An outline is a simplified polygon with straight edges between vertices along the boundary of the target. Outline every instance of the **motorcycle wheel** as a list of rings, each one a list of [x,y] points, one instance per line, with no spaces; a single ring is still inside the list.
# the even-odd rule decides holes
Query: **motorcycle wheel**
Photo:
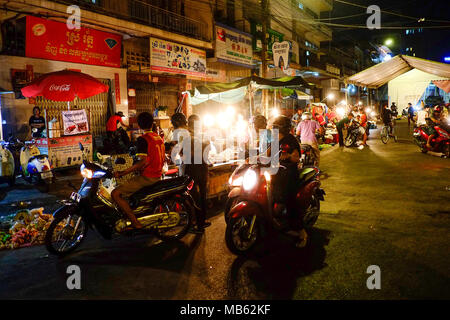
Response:
[[[154,213],[169,212],[173,211],[179,213],[180,219],[176,226],[165,229],[156,229],[156,236],[160,239],[164,241],[168,241],[179,240],[183,238],[188,232],[192,224],[192,218],[194,214],[194,208],[192,208],[188,202],[181,198],[171,198],[156,207]]]
[[[80,246],[87,234],[88,228],[81,215],[77,212],[75,207],[66,207],[63,212],[62,212],[53,220],[48,229],[45,236],[45,245],[49,253],[62,257],[70,253]]]
[[[252,233],[249,238],[249,230],[253,216],[247,216],[245,217],[231,218],[228,223],[226,228],[225,237],[226,244],[229,250],[234,254],[238,255],[242,255],[247,253],[251,251],[259,239],[260,233],[260,228],[258,223],[255,223]]]
[[[421,147],[421,152],[425,154],[429,151],[424,147]]]
[[[352,147],[356,141],[355,137],[351,135],[352,136],[349,136],[345,139],[344,144],[347,147]]]
[[[16,177],[14,174],[13,176],[11,176],[8,180],[8,184],[11,188],[12,187],[15,185]]]
[[[304,216],[304,226],[307,228],[312,228],[317,221],[320,213],[320,200],[315,196],[314,195],[311,199],[310,205],[306,212]]]
[[[236,197],[232,198],[228,198],[225,205],[224,215],[224,219],[227,225],[229,222],[229,216],[228,216],[230,211],[238,202],[238,198]]]
[[[450,158],[450,145],[445,145],[443,151],[444,155],[446,158]]]

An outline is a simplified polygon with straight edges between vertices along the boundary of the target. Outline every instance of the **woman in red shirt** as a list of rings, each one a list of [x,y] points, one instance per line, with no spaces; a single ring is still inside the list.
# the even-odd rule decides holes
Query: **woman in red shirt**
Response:
[[[367,134],[368,130],[368,120],[367,115],[364,109],[364,108],[361,107],[359,110],[360,112],[360,125],[365,128],[365,132],[363,138],[363,145],[366,146],[367,146],[367,142],[366,144],[368,138]]]

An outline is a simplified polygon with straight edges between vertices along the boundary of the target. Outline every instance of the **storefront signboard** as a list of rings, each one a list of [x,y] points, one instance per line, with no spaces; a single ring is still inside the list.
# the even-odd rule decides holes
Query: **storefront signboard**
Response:
[[[231,63],[249,67],[253,66],[252,59],[253,55],[252,40],[252,35],[243,32],[220,24],[216,24],[215,29],[216,38],[215,45],[215,56],[220,62]]]
[[[28,57],[93,65],[112,67],[120,67],[121,61],[121,54],[122,36],[93,29],[85,28],[69,30],[65,23],[40,18],[32,16],[26,16],[26,56]]]
[[[166,73],[183,74],[193,76],[204,77],[206,74],[206,53],[205,51],[181,44],[155,38],[150,38],[150,51],[151,59],[150,57],[151,70]]]

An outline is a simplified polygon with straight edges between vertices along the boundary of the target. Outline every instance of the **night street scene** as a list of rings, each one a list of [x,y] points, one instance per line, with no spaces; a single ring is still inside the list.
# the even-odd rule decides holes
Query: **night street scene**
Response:
[[[145,300],[153,309],[167,310],[166,319],[226,318],[230,316],[277,318],[280,299],[295,307],[312,300],[450,300],[450,2],[437,0],[177,0],[0,0],[0,300]]]

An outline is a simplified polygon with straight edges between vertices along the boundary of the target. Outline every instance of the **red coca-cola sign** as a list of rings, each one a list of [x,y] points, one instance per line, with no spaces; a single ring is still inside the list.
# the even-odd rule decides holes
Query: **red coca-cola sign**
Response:
[[[31,16],[26,16],[26,56],[29,57],[94,65],[114,67],[121,67],[121,46],[122,36],[93,29],[87,28],[76,29],[70,30],[65,23],[48,20]]]
[[[58,85],[53,84],[49,87],[49,91],[53,91],[66,92],[70,91],[71,86],[70,84]]]

